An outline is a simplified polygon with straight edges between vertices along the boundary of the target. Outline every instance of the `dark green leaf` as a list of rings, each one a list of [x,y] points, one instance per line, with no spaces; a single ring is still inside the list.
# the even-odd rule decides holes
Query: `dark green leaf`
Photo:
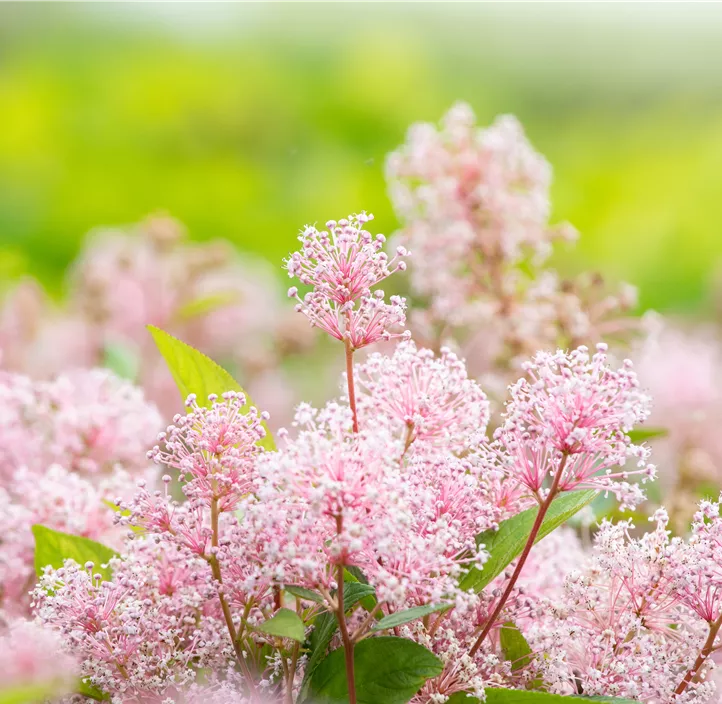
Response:
[[[433,613],[449,608],[448,604],[439,604],[435,605],[428,605],[416,607],[394,613],[382,618],[373,626],[372,630],[377,631],[396,627]]]
[[[665,428],[639,428],[628,432],[627,434],[632,443],[636,444],[658,437],[663,437],[668,435],[668,430]]]
[[[281,638],[290,638],[299,642],[305,641],[305,629],[304,624],[300,617],[295,612],[285,608],[280,608],[273,616],[258,627],[258,630],[264,633]]]
[[[283,590],[300,599],[311,601],[318,603],[323,603],[324,600],[322,596],[316,592],[302,587],[294,586],[290,586],[286,585]]]
[[[41,575],[45,566],[49,565],[56,569],[62,567],[65,559],[73,559],[82,567],[89,561],[94,563],[93,572],[102,575],[104,579],[110,580],[112,576],[111,568],[100,566],[107,563],[118,554],[108,547],[87,538],[57,531],[37,524],[32,527],[32,531],[35,538],[35,551],[34,562],[37,575]]]
[[[444,667],[438,658],[422,646],[410,640],[388,636],[364,639],[356,645],[354,657],[357,704],[406,704],[418,691],[427,679],[440,675]],[[346,676],[344,649],[340,648],[331,652],[316,669],[311,680],[310,697],[314,704],[344,704],[348,702],[348,687]]]
[[[479,592],[504,570],[522,551],[530,533],[539,508],[533,507],[518,514],[500,524],[498,531],[487,531],[477,536],[477,544],[484,544],[489,557],[482,569],[472,568],[461,580],[460,584],[463,589]],[[565,522],[592,501],[598,493],[593,490],[564,493],[553,501],[543,522],[535,542],[539,541]]]
[[[516,625],[512,621],[508,621],[502,627],[500,633],[500,645],[506,661],[510,661],[512,672],[527,666],[531,662],[533,653],[527,641]]]
[[[309,639],[307,647],[309,655],[304,674],[301,693],[305,695],[307,693],[311,677],[315,669],[325,656],[329,645],[338,628],[338,622],[335,614],[328,612],[323,612],[317,616],[314,622],[314,628]],[[369,584],[347,580],[344,591],[344,609],[346,613],[359,602],[363,604],[365,600],[373,598],[375,606],[375,591]]]
[[[173,377],[184,401],[191,394],[195,394],[198,406],[209,406],[208,396],[212,394],[220,396],[227,391],[245,392],[227,371],[204,354],[157,327],[147,326]],[[258,443],[268,450],[275,450],[275,442],[265,423],[266,436]],[[250,408],[252,402],[246,393],[247,404],[245,408]]]

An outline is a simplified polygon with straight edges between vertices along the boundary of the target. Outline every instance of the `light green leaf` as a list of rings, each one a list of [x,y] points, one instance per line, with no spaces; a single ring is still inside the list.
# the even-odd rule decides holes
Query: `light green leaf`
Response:
[[[653,438],[667,436],[669,431],[665,428],[640,428],[629,431],[627,434],[633,444],[637,444]]]
[[[320,594],[311,590],[302,587],[294,586],[290,586],[286,585],[283,590],[298,598],[318,603],[323,603],[324,599]]]
[[[438,604],[436,605],[428,605],[416,607],[401,611],[396,612],[382,618],[373,626],[372,631],[378,631],[393,628],[423,617],[429,614],[450,608],[448,604]]]
[[[511,621],[504,623],[500,631],[500,644],[505,660],[510,661],[512,672],[526,667],[532,660],[533,652],[526,639],[516,625]]]
[[[208,397],[212,394],[221,395],[227,391],[243,392],[246,396],[247,408],[254,404],[238,383],[226,370],[204,354],[157,327],[149,325],[148,328],[174,379],[184,402],[190,394],[195,394],[197,402],[200,406],[211,406]],[[276,449],[274,440],[267,426],[263,423],[267,435],[258,443],[271,452]]]
[[[406,704],[419,690],[427,679],[440,675],[444,667],[440,660],[424,647],[410,640],[388,636],[364,639],[355,646],[354,658],[357,704]],[[317,704],[344,704],[348,702],[348,685],[346,677],[344,649],[340,648],[331,652],[316,669],[311,679],[310,700]]]
[[[138,353],[124,344],[111,342],[105,345],[103,353],[103,366],[111,371],[119,377],[134,382],[138,380],[140,367],[140,361]]]
[[[534,507],[520,513],[501,523],[497,531],[487,531],[476,536],[477,544],[484,544],[489,557],[482,569],[472,568],[461,579],[460,586],[464,589],[479,592],[504,570],[522,551],[530,533],[539,508]],[[593,490],[564,493],[553,501],[538,533],[535,543],[545,537],[592,501],[598,493]]]
[[[267,634],[283,638],[290,638],[299,642],[305,641],[305,629],[304,624],[300,617],[295,612],[285,608],[280,608],[273,616],[258,627],[258,630]]]
[[[102,503],[115,512],[122,516],[126,517],[131,515],[130,510],[126,509],[122,509],[115,504],[111,501],[106,499],[102,499]],[[135,525],[129,525],[130,530],[136,533],[142,533],[146,531],[143,527]]]
[[[81,694],[97,701],[110,701],[110,696],[83,679],[79,685],[77,691]]]
[[[184,321],[203,316],[216,310],[235,303],[239,300],[239,296],[238,292],[230,291],[218,291],[190,301],[184,304],[176,310],[175,315],[179,320]]]
[[[49,565],[56,569],[61,568],[66,559],[73,559],[81,566],[90,561],[94,563],[93,573],[101,574],[105,580],[109,580],[113,577],[110,567],[101,567],[107,565],[112,558],[118,556],[115,551],[99,543],[84,537],[57,531],[37,524],[31,527],[35,540],[35,551],[34,562],[37,575],[41,575],[45,566]]]

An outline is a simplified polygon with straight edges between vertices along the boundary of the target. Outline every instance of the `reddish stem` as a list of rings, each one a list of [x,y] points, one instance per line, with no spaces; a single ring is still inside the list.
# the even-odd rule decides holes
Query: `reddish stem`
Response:
[[[359,429],[356,404],[356,400],[353,370],[353,358],[354,350],[349,339],[347,337],[345,340],[346,364],[347,384],[348,388],[349,402],[353,417],[353,432],[358,433]]]
[[[470,656],[474,656],[493,627],[510,595],[513,590],[535,541],[547,512],[552,502],[558,493],[558,488],[567,460],[568,455],[564,454],[553,480],[552,485],[546,498],[540,507],[527,541],[505,590],[493,612],[487,621],[480,635],[469,652]]]
[[[715,621],[709,623],[709,632],[708,637],[691,669],[687,673],[673,693],[678,696],[684,693],[689,685],[695,678],[707,659],[714,649],[714,642],[719,631],[722,626],[722,615]]]

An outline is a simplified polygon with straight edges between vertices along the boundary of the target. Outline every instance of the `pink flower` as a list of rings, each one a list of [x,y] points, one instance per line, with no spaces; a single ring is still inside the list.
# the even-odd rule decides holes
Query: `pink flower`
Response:
[[[643,499],[642,489],[626,480],[638,474],[643,482],[654,477],[654,466],[647,463],[649,451],[646,447],[633,445],[626,434],[635,424],[647,419],[650,399],[641,390],[629,360],[617,371],[607,366],[606,345],[601,345],[591,358],[585,346],[569,352],[539,353],[525,366],[528,376],[510,387],[511,399],[507,402],[503,424],[495,433],[495,441],[486,448],[490,458],[501,465],[510,476],[536,494],[542,491],[546,478],[562,472],[557,485],[561,492],[581,488],[594,488],[613,492],[625,506],[633,506]],[[623,468],[631,457],[638,466],[633,469]]]
[[[380,422],[392,424],[394,432],[404,434],[407,448],[415,442],[428,443],[454,451],[461,451],[469,447],[476,436],[484,434],[489,418],[489,409],[485,394],[474,381],[468,378],[464,363],[449,350],[443,349],[439,358],[434,358],[432,350],[418,350],[412,341],[399,343],[391,357],[376,352],[355,369],[355,377],[362,392],[358,399],[360,415],[367,426]]]
[[[302,250],[291,255],[286,264],[290,277],[297,277],[301,283],[314,288],[301,299],[296,287],[289,288],[288,296],[298,301],[297,310],[305,315],[313,326],[319,327],[338,340],[347,340],[352,349],[359,349],[379,340],[402,336],[392,330],[405,324],[405,299],[393,295],[388,303],[384,302],[384,291],[377,290],[372,293],[371,288],[394,272],[407,268],[403,258],[409,253],[400,246],[391,261],[382,249],[385,239],[383,235],[373,236],[362,227],[374,216],[361,213],[339,221],[327,222],[328,231],[320,231],[309,225],[299,237],[303,245]]]
[[[261,420],[267,419],[267,414],[261,414],[253,407],[245,410],[246,398],[242,393],[228,391],[223,394],[221,399],[214,395],[210,397],[211,408],[199,407],[193,394],[187,398],[186,405],[191,411],[184,416],[175,415],[174,424],[158,437],[163,443],[163,449],[158,445],[147,455],[156,462],[179,470],[181,481],[185,482],[184,491],[188,499],[198,499],[209,507],[212,500],[217,501],[221,512],[233,510],[241,497],[249,492],[253,481],[253,460],[262,448],[256,443],[267,434]]]

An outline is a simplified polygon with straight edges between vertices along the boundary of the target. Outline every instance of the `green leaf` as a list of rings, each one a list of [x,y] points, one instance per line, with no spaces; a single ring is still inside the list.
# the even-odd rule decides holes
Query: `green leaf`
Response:
[[[79,685],[77,691],[81,694],[97,701],[110,701],[110,696],[83,679]]]
[[[324,600],[322,596],[316,592],[299,586],[290,586],[286,585],[283,590],[300,599],[311,601],[318,603],[323,603]]]
[[[302,643],[305,639],[305,626],[299,615],[287,608],[280,608],[273,616],[258,627],[258,630],[267,634],[283,638],[290,638]]]
[[[244,392],[247,402],[246,409],[253,405],[250,398],[234,378],[223,368],[204,354],[155,326],[149,325],[148,328],[174,379],[184,402],[190,394],[195,394],[199,406],[210,406],[209,395],[214,394],[220,396],[227,391]],[[267,426],[263,423],[267,435],[258,444],[270,451],[277,449],[274,440]]]
[[[478,698],[463,692],[456,692],[448,699],[447,704],[482,704]]]
[[[656,437],[664,437],[668,435],[668,430],[665,428],[639,428],[628,432],[627,435],[634,444],[637,444]]]
[[[502,627],[500,631],[500,644],[505,660],[510,661],[512,672],[526,667],[532,660],[533,652],[526,639],[516,625],[511,621],[507,621]]]
[[[379,631],[396,627],[433,613],[449,608],[449,604],[439,604],[435,605],[428,605],[416,607],[394,613],[382,618],[373,626],[372,631]]]
[[[101,574],[105,580],[111,580],[113,571],[108,567],[100,567],[104,564],[107,565],[112,558],[118,556],[115,551],[99,543],[84,537],[57,531],[38,524],[31,527],[35,540],[35,551],[34,562],[37,575],[41,575],[45,566],[49,565],[56,569],[61,568],[66,559],[72,559],[83,567],[88,560],[94,563],[94,573]]]
[[[504,570],[522,551],[530,533],[539,508],[534,507],[520,513],[501,523],[497,531],[487,531],[476,536],[477,544],[484,544],[489,557],[481,569],[471,568],[461,579],[460,586],[464,589],[479,592]],[[553,501],[538,533],[535,543],[545,537],[592,501],[598,493],[593,490],[564,493]]]
[[[338,628],[336,614],[326,611],[317,616],[314,622],[314,627],[307,645],[309,655],[305,670],[301,691],[302,696],[307,693],[311,678],[316,668],[326,655],[326,652],[331,641]],[[344,611],[347,612],[359,603],[363,604],[369,599],[373,599],[374,607],[376,602],[374,589],[369,584],[353,581],[346,581],[344,592]]]
[[[127,509],[122,509],[111,501],[106,499],[102,499],[102,503],[108,507],[115,512],[122,516],[126,517],[131,515],[131,511]],[[129,525],[130,530],[136,533],[142,533],[146,531],[143,527],[135,525]]]
[[[486,695],[486,704],[583,704],[590,701],[605,702],[609,704],[636,704],[633,700],[608,697],[589,697],[570,695],[571,696],[551,694],[544,692],[487,688],[485,691]],[[464,700],[460,699],[452,704],[462,704],[467,701],[471,704],[475,699]]]
[[[344,612],[348,612],[353,606],[371,596],[375,596],[375,589],[370,585],[359,582],[352,582],[350,583],[346,583],[344,591]]]
[[[424,647],[410,640],[388,636],[364,639],[355,646],[354,657],[357,704],[406,704],[418,691],[426,680],[442,673],[443,666],[440,660]],[[343,704],[348,702],[348,686],[346,676],[344,649],[340,648],[331,652],[316,669],[311,680],[310,697],[314,704]]]
[[[238,292],[228,291],[219,291],[190,301],[184,304],[176,310],[175,315],[179,320],[184,321],[203,316],[218,309],[235,303],[239,300],[239,296]]]
[[[139,355],[125,344],[114,342],[106,344],[103,351],[103,366],[110,370],[120,378],[135,382],[139,378],[140,362]]]

